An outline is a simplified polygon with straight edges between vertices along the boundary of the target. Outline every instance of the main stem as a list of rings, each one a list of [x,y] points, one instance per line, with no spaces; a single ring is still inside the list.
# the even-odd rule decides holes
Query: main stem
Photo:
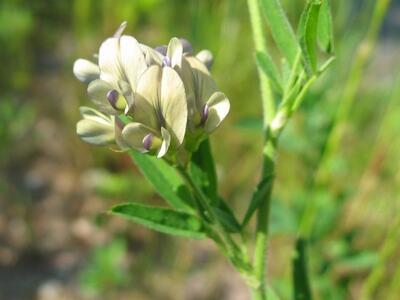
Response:
[[[258,209],[257,214],[256,239],[253,262],[254,274],[257,279],[260,283],[260,285],[252,290],[254,300],[263,300],[267,299],[266,292],[266,282],[265,278],[266,274],[268,238],[269,224],[271,200],[272,188],[273,185],[271,181],[268,191],[266,191],[264,200]],[[266,143],[263,150],[264,161],[263,165],[262,178],[270,178],[273,182],[274,178],[276,147],[276,140],[272,137],[266,136]]]
[[[252,289],[253,300],[264,300],[267,298],[265,284],[265,280],[267,251],[268,229],[272,188],[272,183],[265,195],[265,199],[258,209],[257,214],[257,223],[255,241],[256,239],[253,262],[254,274],[260,284],[258,287]],[[269,133],[269,125],[275,114],[275,104],[273,94],[271,90],[269,81],[267,77],[258,66],[258,72],[260,83],[262,100],[263,114],[263,121],[265,136],[265,143],[263,151],[263,157],[264,161],[261,181],[268,177],[272,181],[274,177],[276,142],[274,138]],[[264,26],[258,0],[247,0],[250,19],[254,42],[255,50],[259,52],[267,53],[265,35],[263,31]]]

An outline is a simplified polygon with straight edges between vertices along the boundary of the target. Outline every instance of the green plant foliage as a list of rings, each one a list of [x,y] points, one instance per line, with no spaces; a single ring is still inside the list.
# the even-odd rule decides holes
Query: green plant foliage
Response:
[[[273,37],[275,42],[276,42],[277,46],[287,59],[291,66],[294,64],[299,47],[298,42],[291,26],[281,5],[279,0],[260,0],[262,9],[267,21]]]
[[[110,211],[111,214],[117,215],[157,231],[173,235],[195,238],[203,238],[206,236],[206,232],[200,220],[194,216],[187,213],[176,211],[169,209],[157,207],[143,205],[135,203],[129,203],[125,204],[121,204],[113,207]]]
[[[191,195],[180,176],[176,172],[174,168],[170,166],[163,160],[134,151],[129,151],[130,155],[138,167],[147,179],[154,187],[156,190],[173,208],[188,212],[194,211],[191,209],[192,201]]]
[[[330,0],[323,0],[320,10],[318,21],[318,40],[320,48],[324,51],[329,54],[334,52],[334,46],[333,27],[332,16],[330,6]]]
[[[300,44],[304,55],[306,68],[310,74],[316,72],[317,68],[317,42],[319,13],[320,13],[321,2],[317,1],[311,0],[306,6],[301,17],[299,25],[299,34]]]

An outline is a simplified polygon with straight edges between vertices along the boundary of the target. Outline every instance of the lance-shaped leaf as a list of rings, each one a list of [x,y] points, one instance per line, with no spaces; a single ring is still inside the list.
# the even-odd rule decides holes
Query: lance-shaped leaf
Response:
[[[207,196],[213,196],[217,194],[217,178],[214,160],[212,155],[211,150],[210,144],[208,138],[199,145],[198,150],[193,153],[191,161],[190,168],[191,176],[200,187]]]
[[[321,0],[309,0],[302,14],[299,25],[299,33],[300,43],[303,53],[306,68],[307,72],[311,73],[315,73],[317,69],[317,43],[318,23],[319,13],[321,5]]]
[[[279,0],[261,0],[261,5],[264,14],[266,18],[274,40],[277,46],[287,59],[291,66],[294,63],[299,45],[297,41],[296,37],[290,24],[284,12]]]
[[[207,139],[200,144],[196,152],[193,153],[190,168],[190,172],[191,176],[195,182],[201,189],[211,202],[210,204],[221,224],[230,232],[240,232],[240,225],[229,206],[225,203],[224,199],[220,198],[217,193],[217,178],[214,160],[212,154],[209,140]]]
[[[168,234],[186,237],[197,238],[204,238],[206,235],[205,229],[201,221],[196,217],[190,214],[165,208],[144,205],[136,203],[127,203],[114,206],[110,211],[111,214],[117,215],[157,231]]]
[[[143,155],[142,153],[135,151],[129,151],[130,156],[146,178],[154,187],[160,196],[164,198],[173,208],[188,212],[193,212],[193,203],[191,194],[185,185],[182,178],[177,173],[175,169],[167,164],[164,160],[148,155]]]
[[[320,10],[318,24],[318,39],[319,45],[321,49],[329,54],[334,52],[333,24],[332,21],[331,8],[329,0],[323,0]]]
[[[273,88],[278,92],[281,93],[282,91],[282,84],[280,76],[278,71],[274,63],[268,53],[262,52],[257,52],[256,54],[256,58],[258,66],[261,68],[264,73],[269,79],[272,84]]]
[[[267,177],[261,181],[254,192],[251,200],[249,205],[242,223],[242,228],[245,227],[251,218],[253,214],[263,201],[265,201],[267,194],[271,191],[272,185],[272,181],[271,177]]]

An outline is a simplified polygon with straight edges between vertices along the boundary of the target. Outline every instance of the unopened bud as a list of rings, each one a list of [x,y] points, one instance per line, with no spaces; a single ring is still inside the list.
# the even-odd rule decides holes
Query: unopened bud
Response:
[[[119,94],[117,90],[113,89],[108,92],[106,98],[107,96],[107,99],[113,108],[117,110],[124,110],[126,107],[126,102],[123,97],[123,96]]]
[[[167,66],[170,67],[171,65],[171,61],[168,56],[164,56],[164,57],[162,62],[163,66]]]
[[[167,53],[167,46],[163,45],[159,46],[157,46],[154,50],[165,56]]]
[[[201,115],[201,119],[200,124],[203,126],[207,120],[209,113],[209,106],[206,104],[205,104],[202,111]]]
[[[193,53],[193,49],[192,45],[187,39],[181,38],[180,37],[181,44],[182,42],[183,49],[183,53],[187,53],[191,54]]]
[[[143,145],[146,150],[149,151],[152,145],[153,139],[153,134],[150,133],[148,134],[144,137],[142,143],[143,141]]]

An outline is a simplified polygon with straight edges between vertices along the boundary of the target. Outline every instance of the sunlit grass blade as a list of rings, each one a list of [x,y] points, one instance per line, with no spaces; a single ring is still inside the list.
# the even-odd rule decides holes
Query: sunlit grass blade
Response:
[[[274,40],[277,46],[287,59],[291,66],[294,64],[296,58],[297,50],[299,49],[299,45],[293,30],[288,20],[279,0],[261,0],[261,6],[264,14],[266,18]]]
[[[295,256],[293,260],[293,274],[294,296],[294,300],[311,300],[312,296],[309,281],[307,266],[307,262],[306,249],[307,245],[305,240],[300,238],[296,241],[295,250],[296,251]]]
[[[272,85],[276,92],[281,93],[282,93],[283,88],[282,87],[282,83],[280,75],[274,63],[268,53],[262,52],[257,52],[256,54],[256,58],[258,66],[261,68],[264,73],[269,79]]]
[[[202,238],[206,236],[205,230],[200,220],[196,217],[190,214],[165,208],[144,205],[136,203],[127,203],[115,206],[108,212],[114,215],[117,215],[157,231],[168,234],[186,237],[197,238]]]
[[[318,25],[319,13],[321,5],[321,1],[315,0],[309,0],[302,14],[299,25],[298,33],[300,41],[300,45],[302,49],[306,68],[307,72],[311,74],[316,72],[317,68],[317,43]]]
[[[331,0],[323,0],[320,10],[318,24],[318,41],[320,48],[324,51],[329,54],[334,52],[334,47],[333,26],[330,1]]]

